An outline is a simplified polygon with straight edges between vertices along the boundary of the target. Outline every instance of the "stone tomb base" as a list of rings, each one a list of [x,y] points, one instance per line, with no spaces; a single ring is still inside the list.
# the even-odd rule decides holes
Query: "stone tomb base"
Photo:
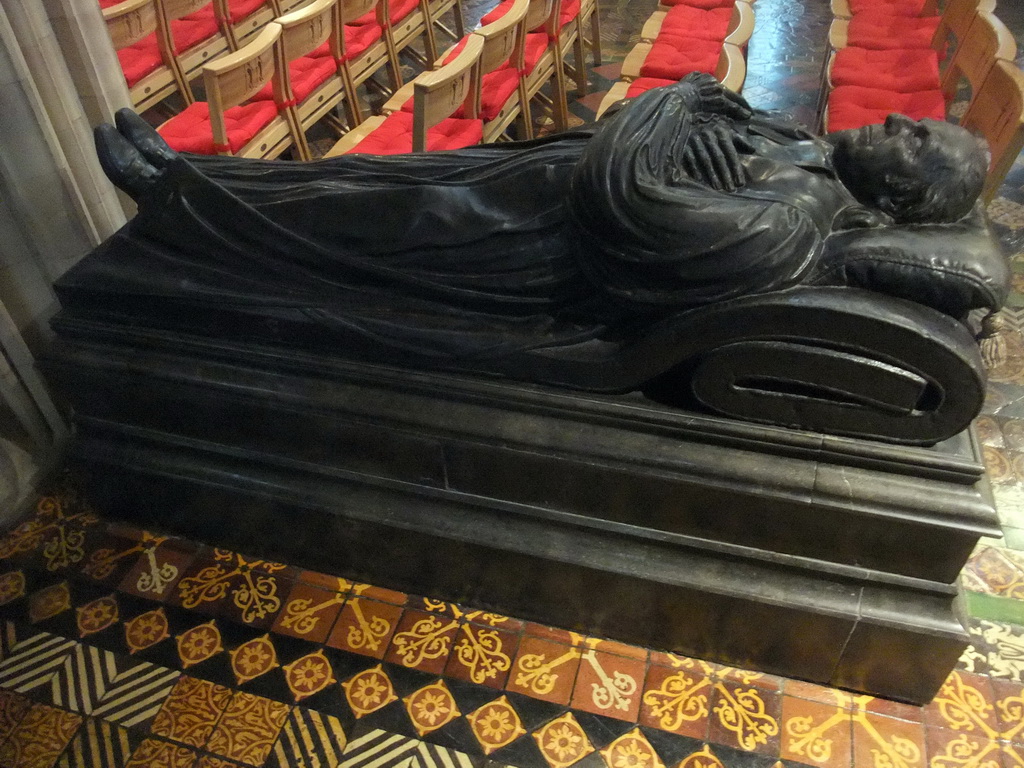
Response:
[[[918,703],[931,699],[968,642],[960,620],[956,578],[979,536],[999,534],[973,435],[966,432],[933,448],[911,448],[754,425],[673,411],[637,397],[599,397],[469,377],[421,373],[63,319],[45,370],[74,407],[77,418],[76,456],[91,469],[93,496],[106,512],[231,548],[408,591],[706,659]]]

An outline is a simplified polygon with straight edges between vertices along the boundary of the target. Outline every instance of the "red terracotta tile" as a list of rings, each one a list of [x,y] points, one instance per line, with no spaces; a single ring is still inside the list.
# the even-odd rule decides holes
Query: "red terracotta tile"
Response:
[[[778,756],[780,745],[781,694],[740,682],[719,680],[716,684],[709,721],[709,740],[735,748],[772,756]]]
[[[716,673],[718,679],[732,683],[736,683],[745,686],[755,686],[762,690],[777,692],[781,691],[783,679],[777,676],[752,670],[734,667],[720,666]]]
[[[660,665],[652,665],[648,671],[639,713],[639,724],[703,740],[707,735],[711,702],[714,690],[712,679],[702,673],[684,669],[676,669]]]
[[[354,583],[351,589],[351,593],[356,596],[384,602],[399,606],[405,606],[408,600],[409,596],[404,593],[368,584]]]
[[[716,663],[679,654],[656,651],[651,650],[650,655],[650,663],[675,669],[686,669],[709,676],[714,674],[723,667]]]
[[[301,570],[297,578],[299,581],[331,591],[344,593],[348,593],[352,588],[353,582],[338,576],[323,573],[315,571]]]
[[[991,683],[993,687],[995,709],[999,724],[999,739],[1024,745],[1024,683],[993,679]]]
[[[635,722],[638,717],[646,672],[646,665],[640,660],[605,653],[588,648],[582,654],[571,704],[574,708],[623,720]]]
[[[342,608],[345,598],[343,594],[326,590],[301,582],[295,582],[282,609],[278,614],[273,626],[273,631],[318,643],[324,642]]]
[[[146,738],[135,750],[125,768],[154,768],[158,766],[162,768],[191,768],[195,762],[197,753],[192,750],[180,745],[158,739]]]
[[[205,747],[207,751],[235,760],[258,766],[266,761],[291,708],[288,704],[239,691],[234,695]]]
[[[998,732],[999,724],[994,705],[990,678],[961,671],[954,671],[949,676],[931,703],[923,709],[925,724],[934,727],[946,728],[987,738],[991,738]]]
[[[446,666],[459,625],[457,620],[449,616],[407,609],[403,615],[391,640],[391,644],[385,657],[387,661],[434,674],[441,674]]]
[[[960,732],[942,728],[928,727],[925,730],[928,765],[943,768],[947,766],[974,766],[978,768],[1000,768],[1001,748],[999,743],[979,735]]]
[[[888,699],[861,695],[848,694],[854,709],[861,709],[888,717],[905,720],[912,722],[923,722],[925,718],[925,707],[909,704]]]
[[[0,746],[0,765],[29,768],[53,765],[80,726],[83,718],[76,714],[40,704],[34,704],[24,713],[19,722],[10,735]]]
[[[121,591],[154,600],[166,601],[173,593],[174,588],[180,578],[185,574],[197,554],[188,543],[175,538],[159,542],[156,546],[146,546],[135,560],[133,565],[124,575],[118,587]]]
[[[0,689],[0,742],[7,738],[32,706],[32,701],[13,692]]]
[[[287,594],[292,579],[289,574],[294,570],[283,564],[247,557],[225,550],[215,549],[212,554],[192,565],[176,584],[169,602],[187,609],[225,617],[259,628],[270,628],[282,606],[282,593]]]
[[[483,610],[471,610],[463,614],[465,620],[473,623],[502,629],[506,631],[517,632],[522,630],[524,623],[520,620],[497,613]]]
[[[195,747],[203,747],[231,699],[231,690],[210,682],[182,675],[156,715],[150,729],[151,733]]]
[[[1001,743],[1003,764],[1004,768],[1024,768],[1024,746],[1007,743]]]
[[[648,659],[648,653],[647,649],[610,640],[592,637],[587,637],[584,641],[584,647],[591,648],[600,651],[638,660],[642,662],[646,663]]]
[[[457,618],[461,615],[462,611],[457,605],[440,600],[436,600],[428,597],[414,596],[410,596],[407,602],[406,607],[421,611],[450,616]]]
[[[502,689],[506,683],[519,640],[519,635],[494,628],[464,623],[459,628],[452,651],[445,669],[446,675],[493,688]]]
[[[556,642],[571,645],[580,645],[586,637],[579,633],[570,630],[547,626],[531,622],[526,622],[524,626],[524,634],[529,635]]]
[[[506,686],[507,690],[514,691],[534,698],[565,705],[571,700],[574,682],[579,665],[581,652],[579,648],[529,635],[523,635]]]
[[[384,656],[403,610],[395,605],[357,598],[350,598],[345,604],[327,641],[327,645],[380,659]]]
[[[834,688],[804,681],[787,679],[784,684],[784,694],[821,703],[849,708],[853,706],[853,694]]]
[[[835,704],[831,705],[789,696],[783,696],[781,728],[780,757],[825,768],[850,768],[852,759],[852,715],[849,710]]]
[[[921,724],[890,718],[862,711],[854,713],[853,722],[854,766],[869,766],[884,764],[909,768],[925,768],[924,728]]]

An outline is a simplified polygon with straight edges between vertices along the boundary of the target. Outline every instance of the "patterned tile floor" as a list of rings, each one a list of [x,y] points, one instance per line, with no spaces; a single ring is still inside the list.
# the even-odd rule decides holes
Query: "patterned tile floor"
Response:
[[[1012,257],[1016,281],[1001,333],[983,345],[990,376],[989,398],[978,424],[1005,537],[981,543],[963,574],[973,641],[933,703],[921,708],[652,651],[311,572],[104,520],[64,477],[41,495],[35,511],[0,539],[0,768],[85,767],[226,768],[230,766],[407,768],[509,766],[532,768],[749,768],[809,765],[827,768],[1024,768],[1024,335],[1024,165],[1017,166],[990,210],[993,225]],[[829,12],[825,0],[757,0],[758,27],[750,44],[746,94],[755,106],[782,109],[811,122]],[[592,93],[572,105],[575,120],[589,120],[654,3],[605,0],[602,7],[604,63],[592,76]],[[1024,9],[1005,0],[999,14],[1019,33],[1024,31]],[[470,7],[470,19],[479,18],[487,3]]]

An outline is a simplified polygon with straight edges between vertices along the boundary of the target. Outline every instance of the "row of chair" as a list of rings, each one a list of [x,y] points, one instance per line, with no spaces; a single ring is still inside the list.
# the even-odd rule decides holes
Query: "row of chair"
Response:
[[[268,24],[309,0],[124,0],[120,2],[100,0],[110,35],[122,66],[135,109],[143,112],[178,92],[186,106],[195,100],[190,82],[220,57],[240,50],[248,42],[253,41]],[[408,51],[425,63],[437,57],[435,27],[460,37],[464,34],[461,0],[382,0],[365,4],[367,11],[342,13],[340,27],[357,57],[364,48],[374,47],[379,56],[365,56],[359,64],[374,64],[367,77],[387,63],[392,88],[401,87],[402,79],[398,53]],[[442,24],[442,16],[451,10],[454,19],[454,33]],[[420,57],[411,44],[422,37],[426,58]]]
[[[1013,114],[1013,94],[1019,91],[1016,68],[1012,64],[1017,49],[1011,33],[994,14],[995,0],[948,0],[941,15],[934,15],[934,0],[833,0],[832,8],[836,16],[830,31],[831,50],[823,72],[821,128],[827,132],[881,123],[893,111],[915,119],[947,120],[948,106],[965,83],[971,89],[961,124],[989,139],[995,161],[1000,142],[995,135],[1007,121],[1020,123],[1020,105]],[[996,173],[994,164],[985,189],[985,200],[991,199],[1006,172]]]
[[[728,88],[737,92],[741,91],[746,73],[745,51],[754,28],[754,13],[751,0],[665,0],[643,26],[638,44],[634,46],[623,62],[620,81],[612,87],[602,103],[599,114],[621,99],[633,97],[647,90],[676,82],[690,72],[704,72],[713,75]]]
[[[351,153],[389,154],[459,148],[498,140],[517,119],[521,138],[533,138],[532,104],[546,83],[551,82],[555,95],[548,101],[565,105],[562,59],[564,50],[560,33],[579,18],[566,18],[561,0],[511,0],[498,7],[497,12],[484,17],[485,23],[439,59],[435,70],[425,72],[393,95],[383,108],[383,115],[371,118],[345,136],[327,153],[327,157]],[[565,122],[556,109],[553,118],[556,124]],[[576,70],[583,70],[582,56],[575,61]],[[581,35],[578,27],[569,34]]]

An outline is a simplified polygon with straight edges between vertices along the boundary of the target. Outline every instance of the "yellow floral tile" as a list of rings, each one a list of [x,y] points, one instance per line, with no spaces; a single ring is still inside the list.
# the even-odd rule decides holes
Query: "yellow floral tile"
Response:
[[[443,680],[439,680],[416,691],[403,699],[406,711],[414,727],[421,738],[427,734],[439,729],[461,715],[454,698]]]

